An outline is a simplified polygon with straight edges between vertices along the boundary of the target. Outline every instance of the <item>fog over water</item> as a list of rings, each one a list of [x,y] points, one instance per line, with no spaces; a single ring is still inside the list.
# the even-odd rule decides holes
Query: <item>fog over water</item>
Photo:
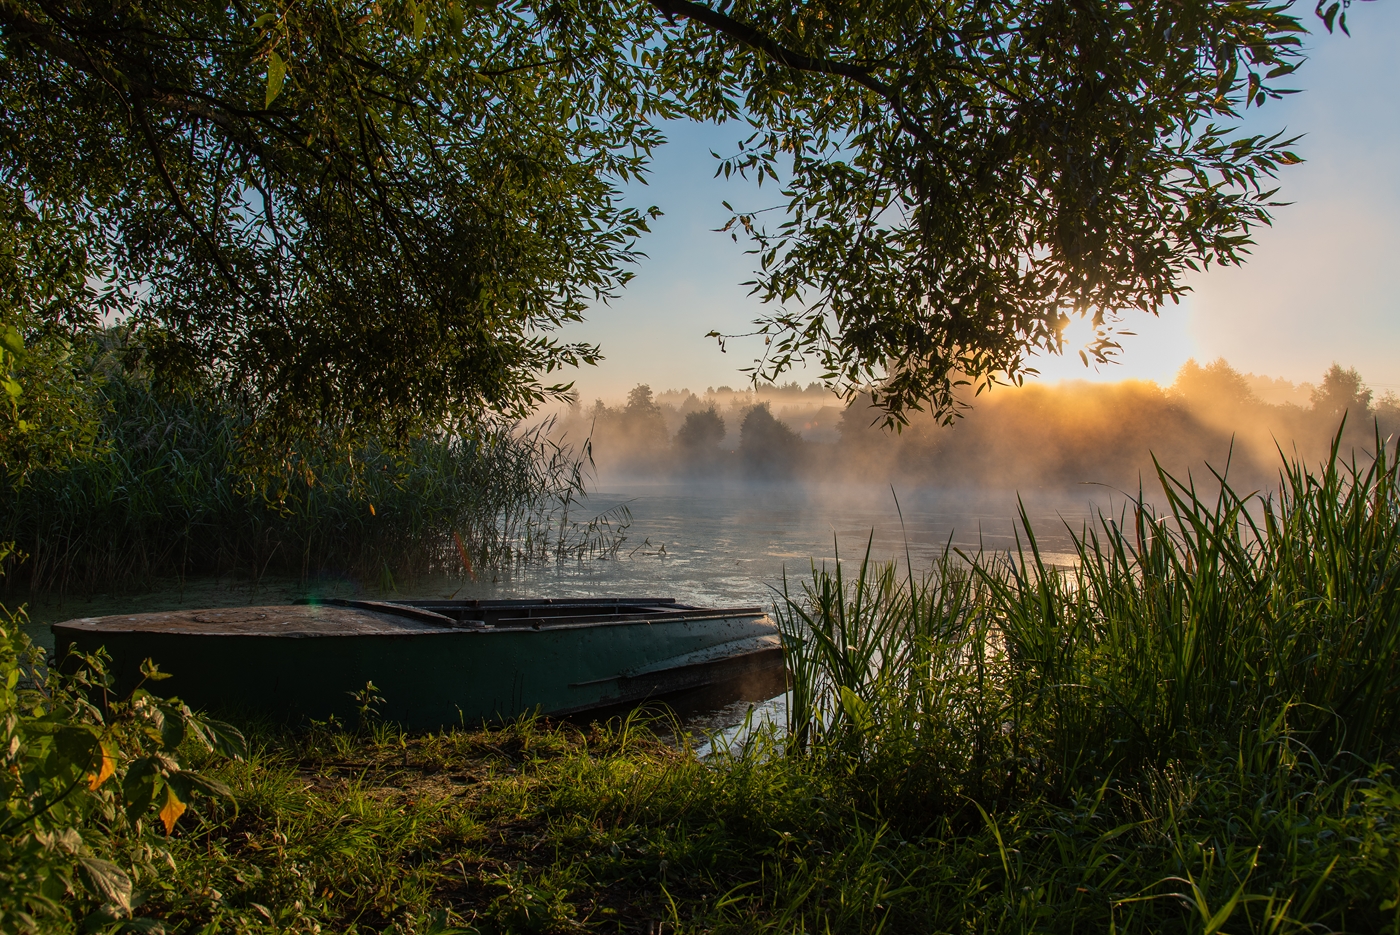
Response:
[[[720,388],[701,394],[634,392],[628,400],[577,408],[559,422],[561,444],[590,437],[595,475],[586,498],[572,506],[570,519],[610,518],[617,548],[602,556],[529,564],[482,576],[430,575],[411,581],[337,579],[188,580],[153,593],[34,599],[29,632],[42,645],[53,645],[47,624],[75,617],[184,608],[284,604],[307,597],[416,598],[669,597],[690,605],[772,607],[785,578],[798,593],[813,563],[841,560],[852,573],[866,554],[924,575],[944,549],[1001,554],[1028,545],[1018,515],[1023,508],[1046,563],[1074,564],[1074,538],[1103,516],[1120,517],[1140,487],[1148,501],[1161,502],[1152,456],[1178,475],[1213,487],[1207,465],[1233,460],[1230,476],[1242,493],[1272,487],[1277,480],[1278,444],[1315,463],[1347,415],[1346,449],[1364,454],[1378,424],[1387,435],[1400,429],[1400,398],[1374,394],[1355,372],[1335,367],[1310,386],[1239,374],[1221,360],[1206,367],[1188,365],[1171,388],[1138,382],[997,390],[951,427],[918,418],[898,434],[871,425],[870,410],[836,408],[820,389],[790,387],[767,397]],[[696,713],[702,726],[727,727],[744,719],[748,697]],[[758,716],[781,721],[781,703],[772,702]]]
[[[843,563],[859,564],[868,544],[872,560],[912,560],[916,572],[923,573],[947,546],[970,552],[1015,549],[1017,493],[1009,490],[896,489],[876,484],[804,484],[793,482],[604,483],[576,508],[582,516],[625,510],[631,515],[621,547],[612,556],[528,565],[491,578],[427,577],[386,588],[347,579],[323,578],[307,582],[269,577],[254,586],[245,581],[201,579],[173,585],[155,593],[39,598],[31,602],[31,634],[48,646],[47,623],[76,617],[182,608],[284,603],[316,595],[377,599],[434,598],[509,598],[625,595],[663,597],[704,605],[770,607],[785,572],[796,589],[814,561],[832,561],[839,554]],[[1022,497],[1046,560],[1067,564],[1073,560],[1069,528],[1080,530],[1095,508],[1122,510],[1124,495],[1101,487],[1085,486],[1069,489],[1032,491]]]
[[[1374,448],[1376,427],[1386,437],[1400,429],[1400,398],[1389,390],[1376,394],[1357,371],[1335,364],[1310,384],[1239,372],[1219,359],[1204,365],[1188,360],[1169,387],[1135,379],[1113,384],[1075,382],[998,387],[967,399],[958,419],[940,419],[923,412],[907,412],[907,423],[892,432],[868,395],[855,398],[849,406],[818,384],[770,386],[737,390],[724,386],[697,392],[636,385],[624,400],[596,400],[561,413],[552,430],[562,443],[578,446],[587,438],[602,490],[616,483],[755,481],[799,481],[823,492],[806,500],[823,508],[849,500],[846,489],[892,485],[898,490],[1049,491],[1056,497],[1087,484],[1150,492],[1158,487],[1157,464],[1176,477],[1205,479],[1228,466],[1231,482],[1244,491],[1277,484],[1281,450],[1314,465],[1325,456],[1344,417],[1347,427],[1342,449],[1361,453]],[[868,493],[853,499],[870,503]]]
[[[810,570],[811,562],[832,562],[839,555],[843,563],[859,564],[869,544],[872,560],[911,560],[917,573],[928,569],[936,556],[949,546],[971,553],[1015,549],[1017,493],[1009,491],[919,489],[893,493],[888,486],[835,485],[757,482],[749,483],[636,484],[603,488],[590,498],[591,507],[627,506],[632,520],[626,541],[616,558],[530,567],[493,589],[501,595],[643,593],[703,604],[770,604],[785,572],[796,587]],[[1069,528],[1079,532],[1095,508],[1121,509],[1125,497],[1101,488],[1085,487],[1071,490],[1034,492],[1023,499],[1046,560],[1069,564],[1073,559]]]

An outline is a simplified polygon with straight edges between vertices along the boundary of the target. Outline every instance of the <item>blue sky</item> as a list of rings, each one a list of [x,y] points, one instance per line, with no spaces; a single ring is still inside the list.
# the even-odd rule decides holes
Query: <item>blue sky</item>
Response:
[[[1306,39],[1311,55],[1292,83],[1304,92],[1267,105],[1249,118],[1250,130],[1304,134],[1297,151],[1308,161],[1283,172],[1280,197],[1292,204],[1278,210],[1273,227],[1259,232],[1252,259],[1242,268],[1214,269],[1192,280],[1193,292],[1180,306],[1166,306],[1156,318],[1139,314],[1131,318],[1120,364],[1087,370],[1075,354],[1037,361],[1044,380],[1149,378],[1166,384],[1184,360],[1224,357],[1241,370],[1312,382],[1334,361],[1357,368],[1373,388],[1400,390],[1400,294],[1394,286],[1400,251],[1400,55],[1400,2],[1355,3],[1348,16],[1353,37],[1316,32]],[[618,398],[639,381],[658,389],[743,385],[743,368],[759,349],[754,342],[732,342],[723,354],[706,331],[742,332],[763,307],[740,284],[751,277],[753,259],[717,229],[729,217],[721,201],[752,209],[778,203],[776,189],[755,189],[750,182],[715,180],[712,152],[732,152],[743,126],[671,125],[647,186],[634,185],[628,194],[638,203],[655,204],[665,212],[641,246],[648,255],[622,298],[591,310],[587,322],[569,327],[565,337],[601,343],[607,361],[576,373],[582,398]],[[1298,9],[1312,23],[1311,3]],[[815,375],[799,373],[792,377],[804,383]]]

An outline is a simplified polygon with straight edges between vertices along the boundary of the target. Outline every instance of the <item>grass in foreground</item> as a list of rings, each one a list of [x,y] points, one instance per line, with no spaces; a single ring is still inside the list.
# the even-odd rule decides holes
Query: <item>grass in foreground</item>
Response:
[[[1191,767],[1175,766],[1058,800],[1032,799],[981,814],[976,807],[917,828],[861,806],[851,778],[760,740],[741,753],[702,762],[635,721],[583,729],[525,721],[492,731],[407,736],[385,726],[368,733],[263,734],[248,759],[213,771],[233,788],[239,809],[216,804],[168,842],[177,868],[143,910],[180,931],[619,932],[1007,932],[1396,931],[1400,876],[1400,793],[1385,770],[1332,781],[1280,743],[1275,761],[1248,763],[1226,746]]]

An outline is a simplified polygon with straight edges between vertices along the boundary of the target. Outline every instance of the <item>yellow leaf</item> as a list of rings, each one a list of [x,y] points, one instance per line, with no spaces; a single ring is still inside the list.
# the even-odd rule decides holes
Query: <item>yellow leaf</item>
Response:
[[[372,516],[376,516],[377,514],[374,506],[371,502],[369,505],[369,510]]]
[[[167,837],[172,831],[177,821],[186,809],[186,805],[180,801],[171,788],[166,786],[167,800],[159,815],[165,826]]]
[[[89,774],[89,790],[95,790],[116,772],[116,760],[105,743],[102,747],[102,762],[99,772]]]

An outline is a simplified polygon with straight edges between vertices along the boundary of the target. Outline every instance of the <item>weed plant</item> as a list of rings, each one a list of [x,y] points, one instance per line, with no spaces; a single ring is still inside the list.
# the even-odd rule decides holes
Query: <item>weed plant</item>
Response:
[[[232,792],[214,777],[181,767],[181,747],[221,759],[242,754],[244,738],[230,726],[196,716],[178,700],[156,697],[145,687],[166,677],[152,666],[143,666],[143,684],[126,697],[114,696],[103,656],[72,656],[61,669],[47,666],[43,654],[22,634],[23,610],[12,613],[0,604],[0,931],[19,933],[82,931],[150,931],[162,927],[140,911],[152,884],[174,866],[156,825],[163,826],[166,838],[200,795],[227,796]]]
[[[273,484],[258,483],[240,468],[247,414],[187,395],[156,392],[142,379],[116,374],[101,387],[105,411],[95,455],[36,473],[1,490],[8,506],[0,517],[0,540],[12,540],[27,558],[11,576],[33,591],[87,591],[148,585],[155,577],[229,573],[256,578],[269,571],[302,576],[330,573],[391,585],[397,579],[429,572],[490,573],[518,561],[568,557],[616,550],[629,520],[625,510],[578,522],[587,460],[548,440],[544,430],[524,431],[503,423],[485,423],[400,445],[369,446],[345,458],[304,445]]]

